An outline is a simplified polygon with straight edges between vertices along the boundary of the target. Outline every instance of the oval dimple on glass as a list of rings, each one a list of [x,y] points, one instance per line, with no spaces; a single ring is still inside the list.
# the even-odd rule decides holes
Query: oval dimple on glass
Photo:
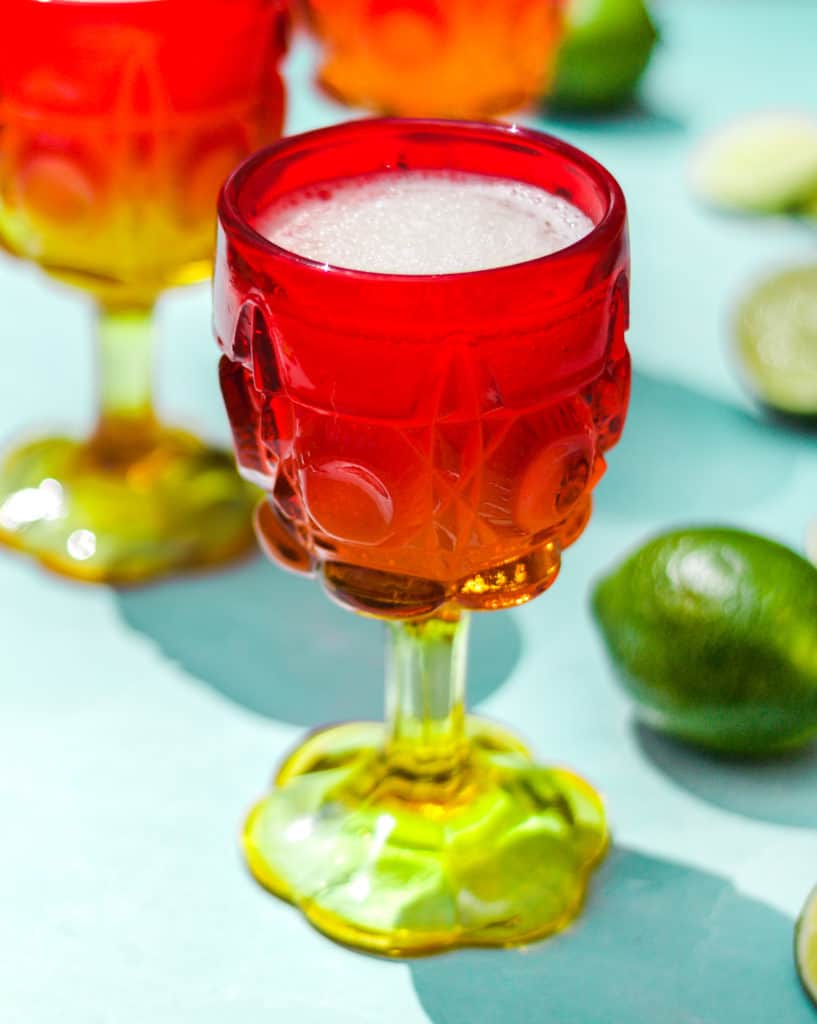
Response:
[[[346,124],[282,141],[246,161],[221,193],[214,324],[222,348],[221,381],[241,472],[268,493],[255,517],[264,550],[285,568],[316,576],[332,598],[351,610],[388,621],[387,723],[342,725],[315,733],[283,765],[274,789],[252,812],[243,837],[250,867],[264,886],[298,905],[321,930],[352,945],[387,954],[427,953],[459,945],[508,945],[540,937],[559,928],[578,911],[590,871],[607,847],[602,801],[589,785],[569,771],[538,766],[515,736],[464,713],[468,613],[518,606],[544,592],[556,579],[563,550],[577,539],[590,518],[592,488],[605,470],[605,454],[619,438],[628,404],[630,371],[625,341],[629,265],[624,198],[612,177],[588,156],[554,139],[516,127],[453,122],[382,120]],[[464,274],[413,276],[375,274],[326,266],[278,248],[252,227],[269,203],[304,186],[390,168],[462,171],[525,181],[568,199],[591,218],[594,230],[568,248],[526,263]]]
[[[286,45],[288,15],[285,0],[203,0],[192,8],[185,0],[82,0],[7,0],[0,43],[0,243],[18,257],[35,262],[53,278],[91,295],[96,307],[98,416],[89,438],[45,437],[10,451],[0,468],[0,541],[33,556],[55,571],[88,581],[139,582],[170,571],[222,561],[246,550],[252,539],[249,514],[254,493],[236,475],[229,456],[187,432],[162,426],[153,411],[152,392],[155,304],[165,289],[206,279],[212,270],[215,206],[219,188],[230,171],[251,152],[281,136],[284,88],[277,67]],[[44,353],[60,339],[42,336]]]

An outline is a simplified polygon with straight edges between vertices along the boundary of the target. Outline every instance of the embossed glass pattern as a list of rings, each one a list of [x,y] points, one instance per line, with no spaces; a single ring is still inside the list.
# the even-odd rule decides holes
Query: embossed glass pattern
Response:
[[[287,569],[317,574],[332,597],[349,608],[392,621],[387,725],[337,727],[314,735],[283,767],[275,791],[253,811],[244,837],[251,868],[266,886],[301,906],[318,926],[344,941],[389,953],[426,952],[462,943],[505,944],[548,933],[576,913],[588,873],[607,843],[603,809],[592,788],[566,771],[538,767],[517,740],[493,726],[464,720],[464,613],[518,605],[543,592],[556,578],[562,550],[577,538],[589,519],[592,488],[605,469],[605,454],[622,432],[631,372],[624,337],[628,314],[628,253],[623,196],[609,174],[582,153],[545,135],[510,127],[447,122],[386,120],[351,123],[283,141],[251,158],[231,177],[221,197],[214,322],[222,349],[221,380],[241,471],[269,493],[257,514],[257,531],[267,552]],[[527,263],[468,274],[410,277],[365,273],[324,266],[280,249],[256,233],[251,224],[273,199],[306,185],[391,168],[459,170],[521,180],[563,196],[584,211],[596,226],[588,236],[564,250]]]
[[[150,411],[151,311],[164,288],[207,278],[212,264],[215,201],[221,184],[231,169],[251,151],[281,135],[284,89],[276,66],[286,43],[287,18],[284,0],[205,0],[192,6],[182,0],[7,0],[0,37],[0,242],[16,255],[36,262],[55,278],[90,292],[99,308],[101,410],[97,430],[87,443],[48,438],[11,453],[0,473],[0,540],[27,551],[58,571],[88,579],[135,580],[183,565],[215,561],[247,546],[247,489],[236,481],[225,457],[184,432],[161,428]],[[58,504],[36,498],[44,482]]]

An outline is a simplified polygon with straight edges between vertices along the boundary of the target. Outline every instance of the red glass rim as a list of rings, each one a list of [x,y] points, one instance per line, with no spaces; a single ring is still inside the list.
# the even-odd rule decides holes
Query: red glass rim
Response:
[[[4,5],[28,8],[39,8],[45,11],[52,9],[63,11],[72,8],[103,12],[123,12],[129,8],[189,10],[191,0],[4,0]],[[215,8],[221,7],[234,8],[242,0],[197,0],[197,7],[209,6]],[[285,11],[289,6],[289,0],[270,0],[271,4]],[[249,4],[258,0],[244,0]]]
[[[44,8],[64,8],[73,7],[90,9],[101,8],[124,9],[128,7],[169,6],[189,6],[190,0],[5,0],[5,4],[15,3],[21,6],[38,6]],[[198,6],[208,3],[212,6],[225,5],[235,6],[236,0],[197,0]],[[288,0],[277,0],[278,6],[286,6]]]
[[[370,283],[379,281],[404,285],[469,281],[522,271],[526,275],[538,268],[555,271],[589,255],[606,252],[622,236],[626,225],[626,202],[619,183],[604,167],[584,152],[551,135],[521,126],[488,122],[403,118],[364,118],[286,137],[250,155],[233,171],[222,188],[218,203],[219,221],[226,234],[238,238],[268,266],[279,262],[333,277]],[[349,141],[353,138],[404,138],[407,143],[419,142],[423,136],[450,137],[451,141],[493,144],[518,151],[524,146],[533,155],[556,155],[594,187],[601,204],[601,210],[590,232],[569,246],[528,261],[480,270],[445,274],[417,275],[389,274],[336,266],[313,260],[277,245],[256,230],[242,210],[242,196],[256,175],[268,171],[271,164],[315,155],[335,142]],[[511,173],[500,174],[510,180],[523,180]],[[313,178],[310,184],[332,179]],[[393,165],[386,162],[379,168],[384,170]],[[370,173],[378,168],[371,168],[356,173]],[[438,170],[450,169],[446,164],[440,164]]]

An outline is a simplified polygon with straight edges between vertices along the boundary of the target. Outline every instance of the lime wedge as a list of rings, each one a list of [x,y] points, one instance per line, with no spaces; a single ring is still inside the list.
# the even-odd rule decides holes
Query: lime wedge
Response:
[[[795,113],[763,113],[743,118],[712,136],[698,147],[690,166],[691,185],[695,193],[705,202],[726,209],[742,212],[772,213],[797,208],[813,199],[817,192],[817,117]]]
[[[755,287],[739,306],[736,321],[737,350],[748,383],[757,396],[770,407],[791,415],[817,416],[817,267],[803,267],[776,274]]]
[[[795,956],[798,973],[805,990],[813,1002],[817,1005],[817,887],[809,896],[797,922],[795,933]]]

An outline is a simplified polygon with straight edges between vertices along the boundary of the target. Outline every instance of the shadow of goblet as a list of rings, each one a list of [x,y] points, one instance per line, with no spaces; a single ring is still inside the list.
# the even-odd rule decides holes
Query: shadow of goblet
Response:
[[[432,1024],[622,1024],[722,1024],[734,1020],[746,1024],[813,1024],[813,1012],[796,979],[792,954],[792,921],[776,910],[738,891],[730,881],[695,868],[617,847],[600,870],[584,914],[567,931],[532,947],[504,950],[475,950],[410,963],[413,984],[421,1004]]]
[[[677,521],[680,509],[686,519],[710,515],[710,510],[723,508],[746,509],[782,490],[796,471],[799,458],[812,450],[814,440],[801,432],[785,431],[741,409],[728,406],[690,388],[641,373],[634,374],[627,428],[615,453],[615,472],[608,474],[599,488],[596,514],[628,522],[634,517]]]
[[[117,607],[126,625],[152,639],[163,654],[194,677],[232,701],[256,713],[283,722],[309,727],[345,719],[381,719],[383,715],[383,643],[378,624],[347,612],[332,603],[314,580],[297,578],[259,559],[216,574],[170,580],[149,588],[116,592]],[[511,673],[521,654],[523,638],[511,612],[474,616],[468,675],[469,700],[472,706],[489,697]]]

